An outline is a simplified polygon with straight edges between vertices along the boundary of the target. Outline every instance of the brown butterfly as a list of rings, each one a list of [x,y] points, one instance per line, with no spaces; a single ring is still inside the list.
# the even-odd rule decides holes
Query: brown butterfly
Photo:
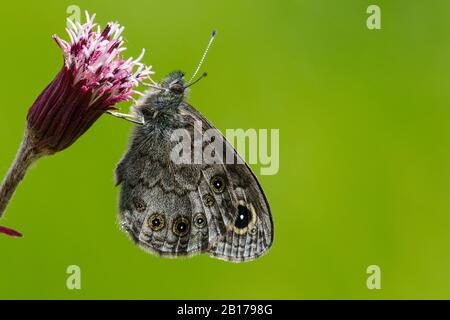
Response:
[[[197,81],[185,84],[183,72],[176,71],[171,73],[156,85],[151,87],[135,107],[133,115],[112,114],[138,123],[134,130],[129,147],[116,169],[116,182],[121,185],[119,224],[135,243],[149,252],[168,257],[186,256],[204,253],[223,260],[238,262],[253,260],[266,253],[273,243],[273,225],[270,207],[261,187],[252,171],[226,139],[220,134],[205,140],[203,132],[215,129],[206,118],[186,102],[188,87]],[[231,161],[176,163],[171,155],[180,142],[172,137],[178,130],[183,130],[191,137],[196,137],[190,143],[192,147],[200,145],[201,151],[214,150],[216,158]],[[194,75],[197,73],[215,34],[214,32],[211,40]]]

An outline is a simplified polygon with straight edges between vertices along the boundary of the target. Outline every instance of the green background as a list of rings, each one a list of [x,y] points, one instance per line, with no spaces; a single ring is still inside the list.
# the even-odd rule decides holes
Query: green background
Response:
[[[116,20],[125,25],[126,55],[137,56],[143,46],[148,50],[143,62],[153,65],[158,80],[173,69],[183,69],[190,75],[198,62],[212,29],[217,28],[218,36],[203,68],[210,76],[193,88],[189,100],[219,128],[280,128],[280,170],[276,176],[258,176],[272,207],[275,225],[275,241],[270,253],[254,262],[233,264],[202,256],[185,259],[164,259],[149,255],[132,244],[116,225],[118,190],[113,183],[113,170],[125,149],[132,124],[107,116],[102,117],[75,145],[56,155],[42,159],[29,171],[0,223],[21,230],[25,236],[21,239],[0,236],[0,298],[80,299],[85,298],[166,299],[311,299],[450,298],[450,51],[450,1],[298,1],[153,1],[10,1],[1,4],[1,37],[0,176],[6,173],[22,137],[27,109],[62,66],[61,52],[51,38],[53,32],[67,39],[64,29],[67,6],[74,4],[97,14],[97,22]],[[382,30],[367,30],[367,6],[374,3],[382,8]],[[66,267],[73,264],[81,266],[81,290],[67,290],[66,285]],[[382,274],[382,290],[368,290],[366,267],[379,264]],[[130,103],[122,103],[125,111]]]

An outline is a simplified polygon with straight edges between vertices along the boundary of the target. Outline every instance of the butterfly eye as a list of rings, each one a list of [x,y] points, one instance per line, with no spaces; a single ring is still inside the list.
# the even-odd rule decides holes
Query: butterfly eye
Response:
[[[225,187],[225,182],[224,178],[218,175],[212,178],[210,182],[214,192],[217,193],[221,193],[224,191]]]
[[[184,217],[179,217],[174,221],[173,225],[172,230],[174,234],[180,237],[182,237],[188,234],[190,229],[190,224],[188,219]]]
[[[204,214],[203,213],[199,213],[195,215],[193,220],[196,227],[200,229],[206,226],[206,218]]]
[[[251,220],[251,214],[249,210],[246,206],[240,205],[238,207],[238,214],[235,221],[235,227],[239,229],[243,229],[247,227]]]
[[[138,212],[144,212],[146,209],[146,204],[142,199],[138,198],[134,198],[133,200],[134,206]]]
[[[171,92],[172,91],[178,93],[182,93],[184,92],[184,88],[183,85],[179,84],[180,83],[176,83],[174,84],[170,87]]]
[[[165,220],[163,215],[158,213],[154,213],[148,218],[147,222],[149,227],[154,231],[158,231],[164,228],[165,224]]]

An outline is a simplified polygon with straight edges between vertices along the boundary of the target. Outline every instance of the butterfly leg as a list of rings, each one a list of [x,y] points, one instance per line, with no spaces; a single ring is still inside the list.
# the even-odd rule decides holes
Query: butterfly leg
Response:
[[[145,123],[143,117],[137,116],[138,115],[120,113],[118,112],[108,111],[105,113],[107,113],[115,117],[129,121],[137,124],[141,124],[141,125]]]

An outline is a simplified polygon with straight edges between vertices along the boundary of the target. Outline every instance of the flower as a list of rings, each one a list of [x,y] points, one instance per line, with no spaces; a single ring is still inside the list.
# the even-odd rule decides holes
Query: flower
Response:
[[[144,49],[138,58],[125,60],[119,57],[124,50],[121,34],[125,28],[116,23],[108,23],[102,31],[94,22],[95,14],[91,18],[86,11],[87,22],[82,25],[67,19],[70,27],[66,28],[71,42],[64,41],[54,34],[54,39],[63,52],[64,58],[64,65],[53,81],[42,92],[29,110],[27,118],[28,126],[38,141],[36,147],[44,152],[53,153],[65,149],[77,140],[104,112],[116,108],[112,107],[118,102],[132,99],[132,94],[139,93],[133,89],[139,85],[152,74],[151,67],[144,66],[140,61],[144,54]]]
[[[116,23],[108,23],[103,30],[94,22],[95,14],[91,18],[86,11],[86,23],[82,25],[78,22],[73,22],[68,18],[69,27],[66,29],[71,41],[65,41],[54,34],[54,39],[63,52],[64,62],[63,66],[54,79],[43,91],[30,108],[28,112],[24,138],[14,161],[0,187],[0,218],[6,208],[17,186],[24,177],[27,170],[36,160],[45,155],[50,155],[65,149],[71,145],[84,133],[88,130],[99,117],[107,111],[115,109],[114,105],[120,101],[133,100],[132,94],[141,94],[134,89],[147,79],[153,82],[149,75],[153,74],[150,66],[146,66],[140,62],[144,54],[144,49],[137,59],[130,58],[126,60],[120,57],[124,51],[122,33],[125,28]],[[20,233],[5,227],[0,227],[0,233],[19,237]]]

